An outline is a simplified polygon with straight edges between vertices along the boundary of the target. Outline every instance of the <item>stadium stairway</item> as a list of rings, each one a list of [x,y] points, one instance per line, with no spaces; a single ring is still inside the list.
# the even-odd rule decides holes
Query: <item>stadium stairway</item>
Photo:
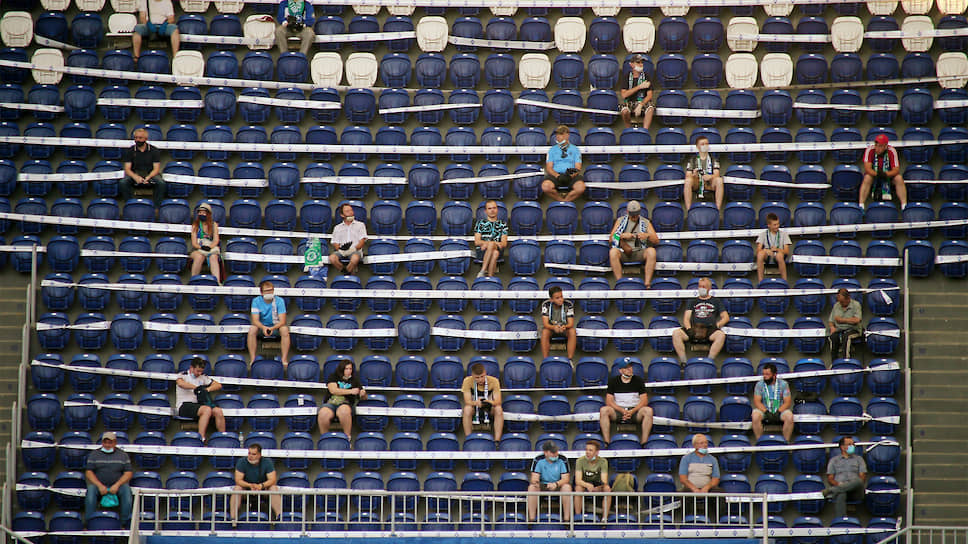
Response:
[[[21,340],[26,308],[25,299],[25,286],[17,282],[11,286],[0,286],[0,447],[9,441],[11,428],[10,407],[17,400],[18,382],[18,369],[21,358]],[[5,476],[6,463],[0,463],[0,478]]]
[[[915,507],[914,523],[925,525],[956,525],[965,523],[965,513],[968,509],[968,454],[965,435],[964,414],[968,412],[968,337],[962,333],[968,329],[968,316],[963,312],[968,305],[968,295],[953,282],[941,279],[928,282],[911,283],[910,301],[912,316],[912,394],[914,406],[913,433]]]

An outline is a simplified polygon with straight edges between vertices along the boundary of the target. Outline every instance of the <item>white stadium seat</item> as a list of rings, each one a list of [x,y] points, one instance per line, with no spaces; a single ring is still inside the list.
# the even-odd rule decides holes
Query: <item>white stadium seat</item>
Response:
[[[75,4],[80,11],[89,12],[100,12],[104,8],[105,0],[75,0]]]
[[[629,17],[626,21],[623,30],[623,39],[626,49],[630,53],[646,53],[650,52],[654,44],[655,34],[655,28],[654,23],[650,17]]]
[[[411,16],[415,10],[415,6],[411,5],[410,6],[402,5],[396,5],[392,6],[387,6],[388,13],[392,16]]]
[[[788,17],[792,12],[795,4],[791,3],[769,3],[762,6],[767,16],[772,17]]]
[[[687,15],[689,11],[689,6],[664,6],[660,7],[661,11],[664,16],[671,17],[683,17]]]
[[[554,32],[554,38],[557,49],[564,53],[579,53],[584,47],[586,38],[587,28],[585,23],[581,17],[560,17],[555,25]]]
[[[249,45],[249,49],[270,49],[273,45],[275,37],[275,30],[276,26],[274,21],[266,21],[264,15],[251,15],[246,18],[243,28],[245,38],[261,39],[264,43],[260,45]]]
[[[790,85],[793,75],[793,62],[789,54],[781,53],[770,53],[765,55],[760,62],[760,78],[764,87],[771,88],[783,87]]]
[[[901,31],[906,33],[925,32],[930,32],[934,30],[934,26],[930,17],[922,15],[907,16],[903,21],[901,27]],[[904,49],[910,52],[925,52],[929,51],[933,42],[933,37],[929,35],[924,37],[906,37],[901,39]]]
[[[35,51],[31,59],[32,63],[38,66],[63,67],[65,64],[63,53],[58,49],[48,48],[40,48]],[[30,71],[35,83],[55,85],[59,83],[63,76],[63,72],[47,71],[39,68],[35,68]]]
[[[933,5],[933,0],[901,0],[901,6],[906,13],[912,15],[921,15],[929,13]]]
[[[490,7],[491,13],[495,16],[513,17],[517,11],[517,7],[514,5],[510,5],[508,6],[499,6],[501,7],[494,6]]]
[[[130,34],[132,33],[137,22],[137,18],[134,13],[112,13],[108,19],[108,32],[111,34]]]
[[[174,75],[190,77],[204,77],[205,61],[200,51],[192,50],[180,50],[174,57],[172,61],[172,72]]]
[[[898,0],[868,0],[867,5],[869,11],[872,15],[879,16],[887,16],[892,15],[897,8]]]
[[[111,5],[114,12],[119,13],[136,13],[138,6],[138,2],[135,0],[111,0]]]
[[[318,52],[314,56],[311,62],[311,76],[314,84],[320,87],[327,88],[335,88],[341,84],[343,73],[343,62],[339,53],[335,52]]]
[[[447,47],[449,30],[447,22],[443,17],[437,16],[421,17],[416,26],[416,36],[418,45],[421,50],[425,52],[441,52]]]
[[[830,27],[833,48],[838,52],[858,52],[863,44],[864,26],[860,18],[851,16],[851,17],[836,17]]]
[[[939,83],[943,88],[960,88],[965,87],[968,82],[968,56],[963,52],[946,52],[939,55],[936,62],[936,73],[939,78],[946,78],[940,80]]]
[[[595,15],[599,17],[617,17],[620,11],[620,6],[602,6],[598,7],[592,7],[592,10]]]
[[[380,12],[380,5],[353,5],[352,8],[357,15],[376,15]]]
[[[354,88],[365,87],[371,87],[375,84],[377,77],[379,64],[374,54],[358,52],[349,55],[344,64],[346,76],[347,85]]]
[[[33,35],[33,21],[29,12],[22,11],[11,11],[4,14],[0,22],[0,38],[5,46],[22,48],[27,46],[31,43]]]
[[[753,88],[756,84],[759,68],[758,62],[752,53],[734,53],[728,57],[725,66],[725,73],[727,82],[730,88],[740,89]]]
[[[521,83],[524,88],[533,89],[544,89],[549,84],[551,75],[551,64],[547,55],[539,53],[526,53],[521,58],[519,65],[519,78]]]
[[[210,0],[181,0],[180,3],[183,11],[187,13],[203,13],[207,11],[210,4]]]
[[[45,11],[51,11],[60,12],[67,11],[70,5],[70,0],[41,0],[41,5]]]
[[[222,14],[236,14],[241,12],[245,4],[243,0],[213,0],[217,11]]]
[[[955,15],[964,13],[968,7],[968,0],[937,0],[937,5],[938,9],[942,14],[947,15],[951,14]]]
[[[726,30],[726,41],[731,51],[738,52],[750,52],[754,51],[758,43],[756,40],[738,39],[734,36],[743,35],[759,35],[759,29],[756,19],[752,17],[734,17],[729,20]]]

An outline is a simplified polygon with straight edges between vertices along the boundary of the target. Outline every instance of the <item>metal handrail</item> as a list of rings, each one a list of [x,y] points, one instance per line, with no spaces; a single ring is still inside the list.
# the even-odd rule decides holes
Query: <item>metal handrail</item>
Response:
[[[17,541],[21,544],[33,544],[32,542],[22,537],[17,533],[4,525],[0,525],[0,531],[1,531],[12,538]]]
[[[913,540],[917,544],[949,544],[968,543],[968,526],[956,527],[911,525],[877,542],[876,544],[888,544],[894,542],[901,542],[900,540],[903,536],[908,544],[911,544]]]
[[[910,284],[910,251],[906,250],[904,258],[903,275],[903,313],[904,345],[903,370],[902,374],[904,387],[905,435],[905,484],[907,488],[905,510],[905,519],[909,525],[914,522],[915,502],[915,492],[913,482],[913,434],[912,425],[914,410],[912,399],[912,381],[913,375],[910,364],[911,358],[911,317],[909,288]]]

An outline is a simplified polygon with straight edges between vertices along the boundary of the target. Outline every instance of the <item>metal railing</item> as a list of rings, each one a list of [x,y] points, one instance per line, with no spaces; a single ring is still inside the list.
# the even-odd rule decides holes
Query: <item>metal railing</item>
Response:
[[[876,543],[880,544],[968,544],[968,526],[960,527],[923,526],[914,525],[910,526]]]
[[[911,317],[909,289],[910,285],[910,251],[904,251],[902,313],[903,317],[902,330],[904,341],[902,384],[904,391],[904,407],[902,413],[905,429],[905,443],[903,448],[905,461],[905,473],[904,488],[907,492],[902,495],[905,502],[905,519],[908,524],[914,523],[915,499],[913,480],[913,434],[912,425],[913,417],[912,390],[911,349]]]

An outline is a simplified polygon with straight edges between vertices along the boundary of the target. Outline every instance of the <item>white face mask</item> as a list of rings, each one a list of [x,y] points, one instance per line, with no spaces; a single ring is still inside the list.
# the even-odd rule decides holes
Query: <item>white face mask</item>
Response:
[[[709,145],[707,144],[703,144],[698,147],[699,151],[703,153],[707,153],[709,150]]]
[[[698,288],[698,294],[700,297],[704,297],[708,295],[709,292],[708,289],[699,287],[701,288]]]
[[[347,223],[352,223],[354,220],[354,215],[346,215],[348,216],[344,216],[344,221]]]
[[[101,451],[105,453],[109,454],[113,453],[114,449],[113,447],[111,448],[109,448],[102,446]]]
[[[274,294],[272,293],[268,293],[270,294],[263,294],[263,299],[267,302],[272,302],[274,299]]]

